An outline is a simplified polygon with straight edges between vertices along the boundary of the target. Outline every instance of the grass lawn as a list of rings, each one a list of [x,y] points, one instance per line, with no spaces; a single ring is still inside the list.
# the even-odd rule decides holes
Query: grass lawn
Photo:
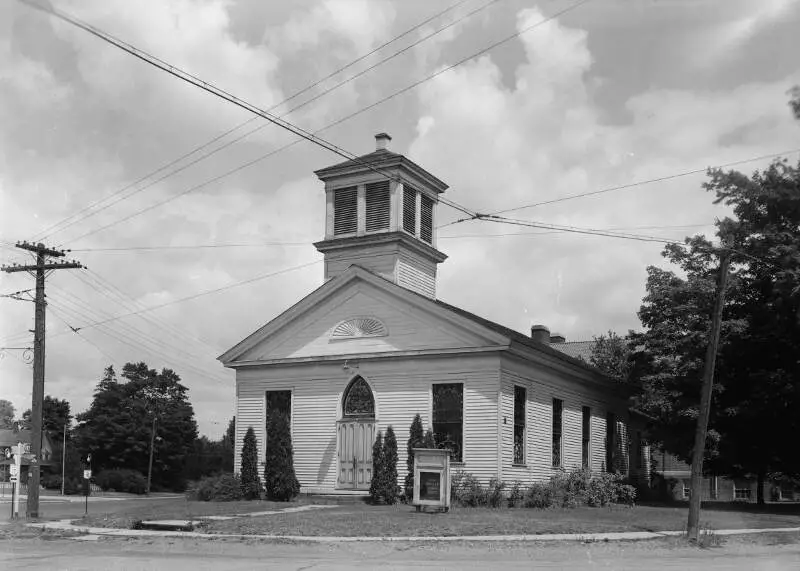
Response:
[[[429,536],[484,535],[683,530],[686,523],[688,508],[683,506],[652,506],[561,509],[544,510],[528,509],[451,508],[448,514],[417,513],[413,507],[404,505],[390,506],[346,505],[333,509],[309,512],[289,513],[204,523],[202,529],[209,533],[353,536]],[[701,515],[701,526],[706,529],[800,527],[800,510],[797,506],[765,512],[749,506],[737,506],[738,509],[704,509]]]
[[[279,509],[311,503],[325,504],[334,502],[318,501],[308,501],[302,500],[289,503],[281,502],[259,501],[211,502],[189,501],[180,497],[173,499],[161,499],[145,503],[141,502],[132,502],[128,504],[121,502],[105,506],[105,510],[96,508],[89,516],[73,520],[77,523],[95,527],[130,528],[132,522],[136,520],[160,520],[169,519],[192,520],[204,516],[241,514]]]

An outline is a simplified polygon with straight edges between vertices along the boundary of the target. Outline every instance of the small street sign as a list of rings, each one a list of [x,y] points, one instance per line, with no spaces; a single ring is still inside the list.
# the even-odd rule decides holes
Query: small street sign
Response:
[[[92,475],[92,471],[90,470],[84,470],[83,473],[83,478],[87,480],[91,479]]]
[[[10,478],[10,482],[13,483],[17,483],[19,482],[19,478],[18,475],[11,475]]]
[[[11,464],[10,467],[10,475],[13,477],[17,477],[19,474],[19,466],[15,464]]]

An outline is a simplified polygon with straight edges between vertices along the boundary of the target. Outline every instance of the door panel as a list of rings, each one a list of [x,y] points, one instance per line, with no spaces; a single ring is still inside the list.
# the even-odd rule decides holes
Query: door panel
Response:
[[[337,445],[338,469],[337,488],[369,490],[372,476],[372,448],[375,437],[375,420],[348,420],[339,422],[337,428]]]

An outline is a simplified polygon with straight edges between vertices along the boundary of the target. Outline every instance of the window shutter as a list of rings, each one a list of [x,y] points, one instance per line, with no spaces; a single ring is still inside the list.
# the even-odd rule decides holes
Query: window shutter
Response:
[[[390,221],[390,184],[388,180],[381,182],[366,184],[366,231],[388,230]]]
[[[346,187],[348,188],[335,189],[334,194],[334,235],[354,233],[357,231],[357,187]]]
[[[403,201],[403,229],[413,235],[415,235],[416,225],[416,190],[404,184]]]
[[[432,243],[433,231],[433,200],[428,197],[423,195],[421,198],[421,213],[420,211],[421,223],[420,236],[422,240],[428,243]]]

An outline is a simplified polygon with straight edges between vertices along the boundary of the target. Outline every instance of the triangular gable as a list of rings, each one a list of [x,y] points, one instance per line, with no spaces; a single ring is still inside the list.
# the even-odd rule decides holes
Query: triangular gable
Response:
[[[439,305],[434,301],[401,287],[358,266],[351,266],[346,272],[328,282],[218,358],[228,367],[242,363],[355,354],[454,349],[492,346],[507,347],[511,341],[505,336],[475,323]],[[356,329],[356,336],[347,338],[347,331]],[[337,327],[343,335],[333,335]],[[366,326],[369,331],[360,331],[359,326]]]

